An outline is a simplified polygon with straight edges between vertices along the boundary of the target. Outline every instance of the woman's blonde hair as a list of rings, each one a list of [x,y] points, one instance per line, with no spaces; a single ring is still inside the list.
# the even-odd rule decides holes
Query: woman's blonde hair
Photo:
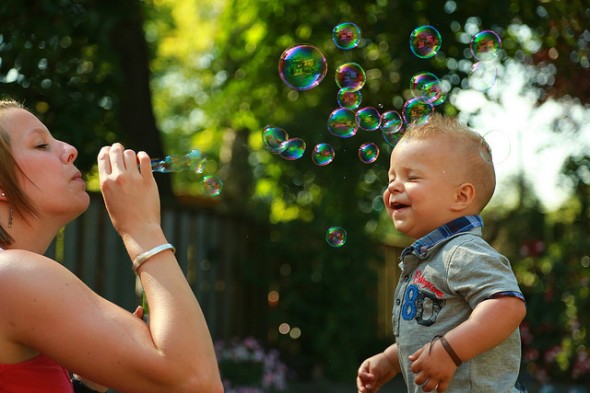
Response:
[[[3,112],[9,109],[27,109],[16,101],[9,99],[0,99],[0,185],[10,204],[12,210],[18,212],[27,212],[34,215],[38,213],[28,198],[22,191],[18,181],[17,172],[23,173],[12,155],[10,136],[6,130],[3,120]],[[14,240],[0,223],[0,244],[5,245],[10,245]]]

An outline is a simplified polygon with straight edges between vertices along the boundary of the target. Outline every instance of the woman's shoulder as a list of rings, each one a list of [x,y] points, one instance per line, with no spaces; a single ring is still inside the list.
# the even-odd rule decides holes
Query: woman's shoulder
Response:
[[[49,270],[55,270],[56,267],[61,266],[57,262],[42,255],[29,251],[21,249],[0,250],[0,283],[6,279],[17,279],[23,275],[35,276],[41,273],[45,273]]]
[[[12,300],[8,303],[17,303],[18,299],[28,294],[34,295],[39,292],[45,291],[60,282],[72,277],[73,275],[59,263],[51,259],[33,252],[20,249],[4,250],[0,252],[0,300],[0,309],[6,308],[7,298]]]

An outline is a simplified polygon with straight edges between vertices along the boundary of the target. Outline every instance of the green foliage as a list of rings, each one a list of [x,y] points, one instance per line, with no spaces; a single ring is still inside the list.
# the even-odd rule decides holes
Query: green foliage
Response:
[[[527,301],[527,316],[522,328],[524,365],[525,370],[541,382],[570,382],[579,383],[590,382],[590,337],[588,329],[590,322],[587,311],[590,306],[590,266],[588,230],[590,226],[590,180],[587,175],[590,168],[588,156],[569,158],[564,165],[565,180],[573,186],[574,193],[570,201],[553,214],[543,214],[534,199],[525,197],[521,205],[505,214],[503,218],[491,219],[494,224],[502,227],[496,235],[495,244],[511,259]],[[526,194],[527,187],[520,185]]]
[[[2,87],[2,95],[22,101],[28,107],[36,112],[57,137],[66,140],[77,147],[81,154],[77,164],[83,169],[91,168],[100,146],[117,140],[116,129],[119,91],[121,87],[117,72],[116,61],[109,42],[111,28],[119,17],[103,2],[98,5],[93,2],[51,1],[40,0],[29,2],[7,0],[0,3],[0,71]]]

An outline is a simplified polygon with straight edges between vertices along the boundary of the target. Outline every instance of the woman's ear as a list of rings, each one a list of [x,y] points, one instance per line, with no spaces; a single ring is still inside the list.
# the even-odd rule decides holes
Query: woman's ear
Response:
[[[4,191],[3,187],[0,186],[0,201],[8,201],[8,199]]]
[[[460,211],[466,209],[470,207],[475,197],[475,192],[476,194],[475,187],[470,183],[463,183],[456,188],[455,198],[453,203],[452,210],[456,211]]]

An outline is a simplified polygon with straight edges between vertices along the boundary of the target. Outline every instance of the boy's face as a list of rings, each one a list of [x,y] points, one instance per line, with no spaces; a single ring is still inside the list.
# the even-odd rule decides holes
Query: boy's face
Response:
[[[401,140],[396,146],[391,154],[390,169],[388,174],[389,182],[383,196],[385,206],[397,230],[412,238],[417,239],[427,234],[433,230],[461,215],[454,209],[457,196],[457,186],[461,183],[458,176],[459,168],[451,145],[443,138],[439,137],[429,140]]]

